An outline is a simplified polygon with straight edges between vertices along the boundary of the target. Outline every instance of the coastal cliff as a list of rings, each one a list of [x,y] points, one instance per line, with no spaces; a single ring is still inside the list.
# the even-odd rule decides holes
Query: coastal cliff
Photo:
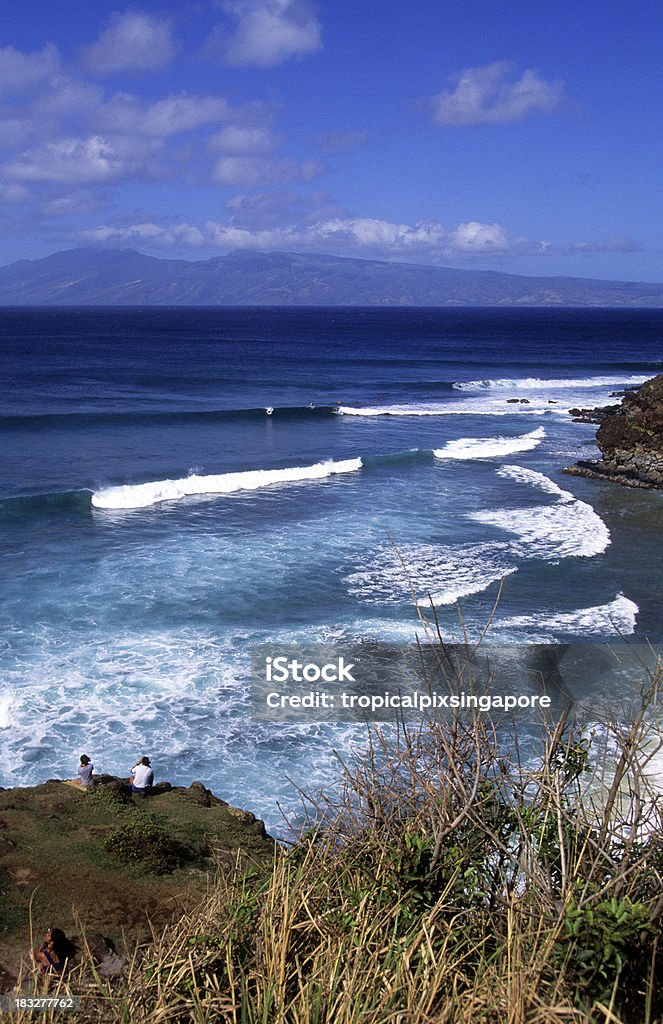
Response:
[[[235,808],[212,794],[200,781],[183,788],[163,781],[148,797],[132,797],[126,781],[105,774],[90,794],[70,783],[52,780],[38,786],[0,790],[0,990],[11,986],[11,976],[16,974],[30,947],[30,922],[38,938],[48,925],[62,928],[68,934],[101,934],[117,944],[138,941],[177,918],[205,895],[211,875],[266,869],[272,862],[275,844],[253,813]]]
[[[607,410],[594,410],[600,423],[596,436],[596,441],[602,455],[601,460],[575,463],[564,471],[571,474],[612,481],[626,486],[654,489],[663,489],[663,374],[659,374],[636,389],[626,392],[620,404]],[[589,410],[574,410],[584,416],[585,420],[589,420]]]

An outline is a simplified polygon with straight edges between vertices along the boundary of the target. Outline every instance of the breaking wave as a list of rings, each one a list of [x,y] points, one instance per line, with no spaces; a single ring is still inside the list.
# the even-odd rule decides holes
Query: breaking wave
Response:
[[[501,628],[533,628],[543,631],[561,632],[579,635],[603,635],[611,633],[618,633],[623,636],[633,634],[635,630],[636,620],[639,609],[637,604],[622,594],[618,594],[614,601],[599,606],[579,609],[569,612],[540,611],[531,615],[515,616],[501,620],[496,624]]]
[[[643,383],[650,378],[646,375],[633,375],[628,377],[610,376],[602,376],[582,378],[574,378],[550,379],[533,377],[512,379],[504,378],[463,381],[453,383],[453,388],[462,391],[468,391],[502,389],[547,390],[572,389],[583,389],[605,387],[621,387],[636,386]]]
[[[333,475],[358,471],[362,466],[362,459],[323,462],[310,466],[268,470],[254,470],[202,476],[196,475],[173,480],[169,479],[135,485],[126,485],[111,487],[93,493],[91,503],[93,507],[109,510],[137,509],[151,506],[164,501],[171,501],[194,495],[229,494],[246,490],[254,490],[271,485],[312,480],[321,480]]]
[[[500,457],[518,452],[528,451],[537,447],[545,436],[545,429],[541,427],[529,433],[514,437],[508,437],[498,436],[490,438],[461,438],[448,441],[442,449],[436,449],[433,453],[436,458],[443,459],[457,459],[461,460]]]
[[[571,492],[565,491],[542,473],[516,466],[503,466],[497,471],[500,476],[512,479],[517,482],[531,485],[556,498],[555,504],[545,506],[478,511],[469,514],[470,519],[516,534],[522,556],[549,560],[567,557],[592,557],[603,552],[611,542],[609,530],[590,505],[576,498]]]

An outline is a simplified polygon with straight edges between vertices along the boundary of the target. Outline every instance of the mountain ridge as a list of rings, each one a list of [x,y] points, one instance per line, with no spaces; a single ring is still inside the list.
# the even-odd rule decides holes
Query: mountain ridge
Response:
[[[194,261],[149,256],[134,249],[101,249],[93,248],[66,249],[36,260],[21,260],[0,268],[0,306],[160,306],[521,306],[576,306],[663,307],[663,284],[640,282],[608,281],[588,278],[515,275],[493,270],[471,270],[336,256],[275,251],[234,250],[225,255]]]

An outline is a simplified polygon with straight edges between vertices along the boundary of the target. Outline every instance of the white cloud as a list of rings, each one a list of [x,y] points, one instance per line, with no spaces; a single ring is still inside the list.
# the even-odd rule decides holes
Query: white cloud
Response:
[[[225,98],[208,95],[191,95],[184,93],[180,95],[167,97],[150,104],[145,104],[130,94],[117,93],[95,113],[96,122],[105,131],[165,138],[170,135],[193,130],[206,124],[224,122],[230,115],[230,108]]]
[[[118,139],[110,140],[100,135],[85,137],[61,138],[26,151],[5,165],[4,170],[7,175],[20,181],[47,182],[71,185],[82,184],[104,184],[116,182],[130,176],[150,174],[152,152],[148,147],[137,145],[134,139]]]
[[[457,78],[456,87],[433,96],[430,102],[434,121],[441,125],[499,124],[517,121],[536,113],[551,113],[560,105],[564,85],[559,81],[544,81],[536,69],[527,69],[519,75],[514,65],[506,61],[499,61],[484,66],[465,69]]]
[[[124,71],[148,71],[160,69],[169,62],[175,52],[170,21],[139,11],[128,11],[113,15],[107,28],[101,33],[97,41],[83,51],[84,62],[92,74],[104,75]]]
[[[215,49],[221,48],[225,62],[233,66],[275,66],[293,57],[300,57],[321,48],[321,28],[312,3],[308,0],[227,0],[222,5],[224,9],[236,22],[235,31],[225,40],[219,29],[214,34],[212,45]]]
[[[466,260],[476,255],[518,253],[526,247],[531,251],[539,251],[539,243],[529,243],[523,239],[509,239],[503,228],[496,224],[484,225],[471,221],[449,232],[438,221],[428,221],[413,225],[401,224],[373,218],[334,216],[308,223],[263,227],[256,224],[228,223],[208,221],[203,230],[188,226],[191,242],[181,227],[165,228],[146,223],[121,228],[101,227],[85,234],[86,240],[109,241],[126,240],[130,238],[158,239],[160,244],[173,244],[200,246],[203,242],[209,246],[224,250],[237,248],[306,250],[387,259],[393,258],[414,261]],[[241,216],[247,202],[244,196],[242,202],[231,202],[229,206],[234,214]],[[262,209],[267,200],[263,196]]]
[[[230,155],[259,155],[272,152],[280,143],[280,138],[274,135],[269,129],[236,125],[229,125],[211,137],[208,143],[209,148]]]
[[[275,159],[252,155],[225,155],[218,160],[212,172],[212,179],[215,184],[225,187],[237,187],[254,188],[283,183],[298,179],[308,181],[321,171],[320,165],[312,161],[306,161],[299,166],[296,161],[287,158]]]
[[[373,218],[319,215],[330,209],[329,198],[325,193],[313,193],[306,198],[286,192],[251,196],[237,196],[227,204],[232,222],[208,221],[202,228],[184,222],[169,226],[146,221],[132,225],[102,226],[82,233],[79,238],[84,241],[110,244],[132,242],[183,251],[190,249],[225,252],[235,249],[302,251],[434,265],[447,264],[468,264],[524,255],[573,255],[606,251],[632,251],[637,248],[629,239],[608,239],[603,242],[556,246],[551,243],[510,236],[502,225],[470,221],[462,223],[453,229],[447,229],[437,221],[426,221],[411,225]],[[282,219],[289,212],[300,219],[287,224]]]
[[[81,232],[79,236],[81,240],[87,242],[106,243],[131,242],[135,243],[146,242],[168,248],[178,245],[194,248],[202,245],[205,241],[205,237],[199,229],[186,223],[181,223],[167,227],[150,222],[145,222],[125,227],[103,227]]]
[[[57,48],[51,44],[47,44],[42,50],[28,54],[20,51],[11,46],[0,48],[0,93],[7,94],[40,85],[59,70],[60,64],[60,58]]]
[[[58,75],[50,82],[47,90],[37,98],[34,108],[35,116],[52,125],[60,119],[73,115],[77,119],[87,116],[98,108],[102,98],[102,92],[97,86],[63,75]]]
[[[507,234],[503,227],[496,223],[488,224],[473,221],[466,223],[461,223],[452,234],[453,243],[459,251],[467,253],[508,252],[513,248],[514,242],[508,238]]]

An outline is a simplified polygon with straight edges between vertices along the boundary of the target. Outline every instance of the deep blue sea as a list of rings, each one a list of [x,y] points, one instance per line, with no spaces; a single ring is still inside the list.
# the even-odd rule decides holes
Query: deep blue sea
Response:
[[[151,754],[159,777],[185,783],[199,778],[229,801],[250,808],[272,825],[299,802],[291,784],[321,785],[337,771],[334,750],[345,751],[363,737],[360,725],[258,723],[249,714],[250,646],[263,641],[414,640],[418,619],[406,573],[422,603],[433,601],[444,636],[458,636],[460,607],[470,637],[480,634],[504,581],[490,636],[497,641],[599,641],[620,635],[659,642],[663,639],[661,577],[663,495],[563,475],[564,465],[595,456],[594,426],[572,422],[568,408],[609,403],[613,391],[638,384],[663,369],[663,311],[450,309],[149,309],[0,310],[3,373],[0,378],[0,549],[2,561],[0,620],[0,786],[71,776],[84,749],[99,769],[122,774],[143,753]]]

